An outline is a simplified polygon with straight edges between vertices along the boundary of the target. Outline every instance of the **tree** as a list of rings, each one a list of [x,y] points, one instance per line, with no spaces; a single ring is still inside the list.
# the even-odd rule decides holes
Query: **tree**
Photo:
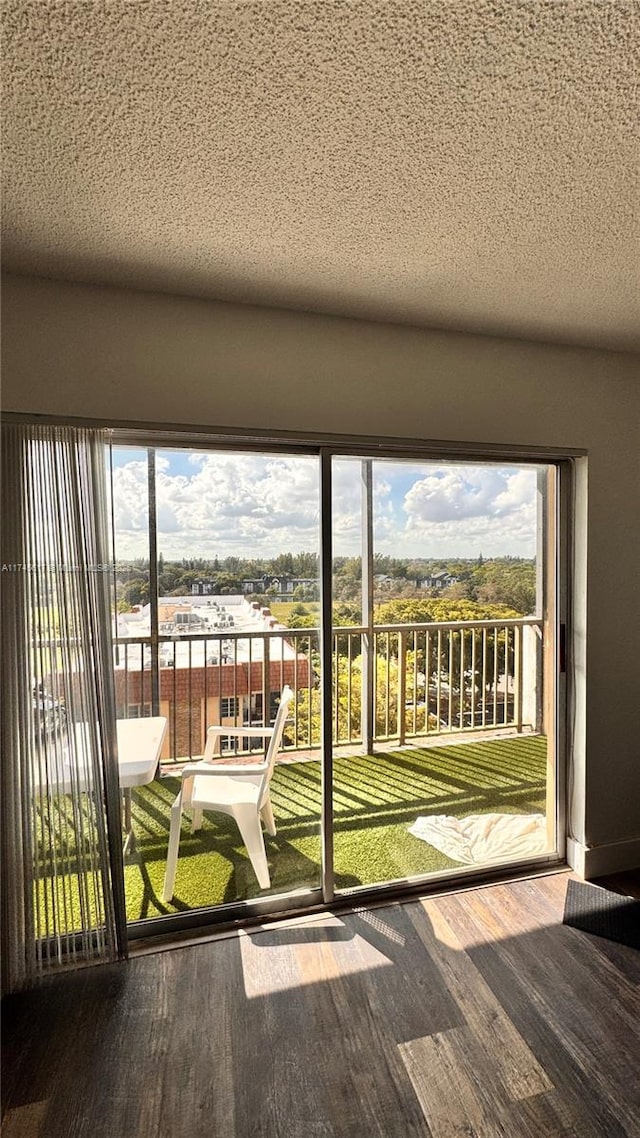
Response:
[[[535,612],[536,598],[536,573],[534,561],[504,558],[484,562],[477,566],[474,575],[476,583],[476,594],[479,601],[488,603],[497,602],[508,605],[520,615],[527,615]]]
[[[291,576],[295,575],[293,556],[291,553],[281,553],[270,562],[270,573],[275,576],[280,576],[284,575]]]
[[[351,671],[346,656],[338,655],[334,660],[334,674],[332,678],[334,697],[333,722],[333,743],[343,743],[362,737],[362,660],[359,655],[351,660]],[[377,737],[397,735],[399,730],[398,715],[398,659],[393,657],[388,661],[380,654],[375,660],[375,733]],[[299,690],[297,706],[298,745],[317,745],[321,738],[321,693],[318,687]],[[427,709],[422,701],[412,714],[410,727],[413,734],[425,731]],[[413,672],[410,665],[407,676],[407,690],[411,692],[413,685]],[[435,720],[431,716],[430,726],[435,727]]]
[[[127,582],[122,588],[120,598],[119,611],[130,611],[134,606],[141,605],[146,605],[149,601],[149,583],[147,579],[140,577]],[[127,606],[121,609],[120,605]]]
[[[232,595],[241,592],[241,581],[230,573],[218,573],[215,579],[215,590],[217,595]]]
[[[318,557],[317,553],[309,552],[302,552],[295,555],[293,559],[294,573],[295,576],[307,578],[317,578],[319,574]]]
[[[442,595],[445,599],[452,600],[460,600],[471,599],[471,585],[462,579],[455,584],[449,586],[442,591]]]

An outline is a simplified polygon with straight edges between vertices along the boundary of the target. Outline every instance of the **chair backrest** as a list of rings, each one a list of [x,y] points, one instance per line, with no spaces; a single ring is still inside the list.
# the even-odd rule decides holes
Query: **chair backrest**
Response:
[[[276,758],[280,749],[284,727],[288,714],[289,706],[294,694],[289,686],[285,685],[282,690],[279,704],[275,719],[273,731],[266,754],[266,768],[262,780],[258,799],[259,807],[262,806],[274,768]]]

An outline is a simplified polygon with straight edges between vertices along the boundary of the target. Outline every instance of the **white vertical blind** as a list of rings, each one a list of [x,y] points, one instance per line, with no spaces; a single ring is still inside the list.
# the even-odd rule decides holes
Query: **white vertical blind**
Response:
[[[3,990],[11,991],[30,983],[52,969],[97,960],[112,960],[123,953],[126,936],[113,677],[105,454],[102,432],[63,427],[7,424],[3,425],[2,652],[4,699],[0,776],[2,795]]]

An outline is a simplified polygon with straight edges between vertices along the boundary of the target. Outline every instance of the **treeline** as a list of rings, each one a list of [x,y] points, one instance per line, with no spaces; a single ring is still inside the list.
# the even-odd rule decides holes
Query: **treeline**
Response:
[[[259,579],[265,576],[272,577],[301,578],[315,581],[319,580],[319,561],[317,553],[302,552],[298,554],[283,553],[272,559],[246,559],[235,556],[211,559],[191,558],[168,560],[160,553],[158,559],[158,592],[160,596],[179,596],[191,594],[193,586],[200,581],[208,582],[214,595],[232,595],[243,593],[243,582],[248,579]],[[121,561],[116,568],[119,608],[124,609],[149,602],[149,560],[137,559],[129,562]],[[314,599],[312,595],[302,592],[295,599]],[[270,596],[277,595],[277,590],[264,597],[266,604]]]
[[[486,559],[403,559],[377,555],[374,559],[374,602],[378,604],[399,600],[439,599],[485,605],[504,605],[517,615],[529,615],[536,610],[536,573],[534,560],[505,557]],[[276,578],[281,585],[268,584],[263,592],[251,594],[266,604],[285,597],[298,603],[316,600],[318,595],[319,556],[311,551],[296,554],[282,553],[271,559],[229,557],[225,558],[166,560],[161,553],[158,560],[158,590],[160,596],[189,595],[197,582],[205,582],[213,594],[228,595],[244,592],[244,581]],[[141,559],[117,564],[118,606],[124,609],[149,601],[149,561]],[[333,563],[333,591],[336,602],[349,608],[360,604],[362,582],[361,558],[336,557]],[[283,581],[298,582],[290,592],[283,588]]]
[[[502,604],[522,615],[529,615],[536,610],[536,572],[534,560],[509,557],[486,559],[402,559],[379,556],[374,559],[374,599],[381,604],[387,599],[404,598],[444,597],[449,600],[466,600],[484,604]],[[341,601],[355,601],[359,597],[361,586],[361,558],[337,558],[334,562],[334,596]],[[430,583],[440,574],[450,579],[446,582]]]

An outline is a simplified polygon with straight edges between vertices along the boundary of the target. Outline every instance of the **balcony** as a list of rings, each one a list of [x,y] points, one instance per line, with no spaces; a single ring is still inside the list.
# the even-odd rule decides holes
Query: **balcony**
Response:
[[[332,641],[335,866],[337,889],[455,869],[457,862],[408,833],[420,814],[463,816],[491,812],[544,814],[546,806],[546,752],[540,687],[542,627],[538,619],[520,619],[431,624],[334,627]],[[267,706],[273,719],[278,694],[286,682],[296,693],[271,791],[279,834],[267,841],[273,894],[320,886],[321,765],[320,644],[316,630],[279,628],[254,633],[232,632],[132,638],[115,644],[118,715],[164,714],[170,720],[159,780],[134,792],[133,819],[137,848],[125,867],[129,919],[261,896],[235,826],[222,815],[211,814],[196,834],[183,833],[174,904],[159,902],[165,863],[170,805],[178,789],[180,765],[202,753],[207,723],[261,725]],[[248,740],[223,749],[220,761],[252,761]]]
[[[334,858],[336,890],[348,890],[381,882],[409,879],[418,875],[442,874],[469,868],[409,832],[421,815],[446,815],[460,818],[489,812],[537,815],[545,813],[546,779],[546,738],[532,734],[418,747],[378,749],[374,755],[338,754],[334,759]],[[175,912],[309,889],[321,888],[321,761],[298,756],[277,766],[273,777],[271,795],[278,833],[265,839],[272,889],[260,890],[234,822],[220,814],[205,815],[204,828],[192,834],[184,820],[174,899],[168,906],[161,899],[166,860],[170,806],[179,788],[179,780],[167,767],[157,781],[134,792],[132,820],[137,844],[124,865],[128,919],[149,919]]]
[[[337,890],[463,869],[464,864],[410,833],[412,825],[424,814],[459,818],[490,813],[544,816],[547,806],[547,744],[540,687],[542,626],[535,618],[501,620],[337,628],[332,631],[334,863]],[[316,630],[275,628],[249,634],[245,631],[132,637],[113,643],[118,717],[164,714],[170,723],[157,779],[132,791],[131,818],[135,842],[125,858],[126,913],[131,921],[264,896],[258,885],[235,825],[222,814],[205,815],[204,827],[193,835],[184,824],[173,903],[161,902],[171,804],[177,792],[181,764],[202,754],[207,724],[256,725],[273,716],[279,693],[286,682],[295,692],[281,755],[271,785],[278,834],[266,840],[273,895],[321,887],[321,783],[320,637]],[[76,827],[63,794],[42,825],[61,846],[72,882]],[[240,736],[240,748],[225,747],[219,761],[252,761],[255,756]],[[44,885],[39,904],[44,912],[52,902]],[[550,830],[547,852],[555,842]]]

